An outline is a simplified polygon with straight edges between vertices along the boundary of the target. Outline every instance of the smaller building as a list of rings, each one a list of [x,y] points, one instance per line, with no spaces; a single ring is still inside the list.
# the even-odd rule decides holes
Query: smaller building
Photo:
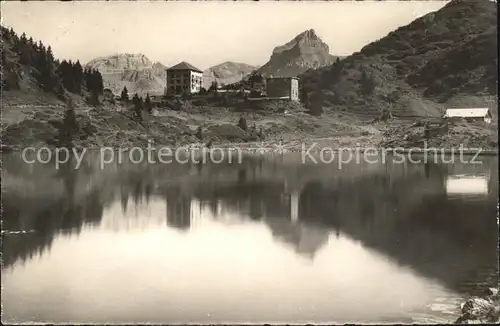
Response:
[[[443,118],[448,119],[464,119],[467,121],[483,121],[487,123],[491,123],[492,117],[489,108],[451,108],[446,110],[446,112]]]
[[[266,83],[267,97],[270,99],[287,99],[293,101],[299,101],[299,81],[297,77],[273,77],[271,78],[267,78]]]

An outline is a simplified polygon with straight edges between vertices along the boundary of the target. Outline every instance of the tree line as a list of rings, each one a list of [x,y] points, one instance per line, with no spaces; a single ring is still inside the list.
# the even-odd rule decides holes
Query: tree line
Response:
[[[24,32],[20,37],[11,29],[1,27],[2,47],[5,48],[7,43],[11,45],[11,50],[18,58],[19,65],[28,66],[34,68],[32,75],[44,91],[63,96],[65,90],[71,93],[82,95],[84,91],[90,93],[90,99],[97,104],[99,95],[103,94],[103,81],[101,73],[94,69],[84,69],[79,61],[75,62],[55,59],[52,50],[50,46],[46,47],[41,41],[37,42],[30,37],[29,39]],[[8,64],[6,54],[2,50],[2,68]],[[18,80],[13,84],[8,84],[12,88],[19,88]],[[6,85],[2,75],[2,84]]]

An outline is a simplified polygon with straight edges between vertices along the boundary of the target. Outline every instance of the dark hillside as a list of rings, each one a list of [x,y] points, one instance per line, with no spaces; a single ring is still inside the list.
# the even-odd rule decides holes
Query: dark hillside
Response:
[[[377,116],[385,109],[392,111],[394,115],[413,116],[440,115],[444,109],[445,103],[457,96],[471,96],[481,98],[485,96],[496,95],[497,48],[496,35],[496,3],[486,0],[454,0],[439,10],[426,15],[409,24],[390,33],[385,37],[364,47],[360,52],[356,53],[333,65],[317,70],[310,70],[303,74],[301,80],[305,93],[309,94],[310,105],[348,111],[361,115]],[[477,103],[474,105],[486,105],[486,103]]]
[[[51,47],[46,47],[41,41],[37,42],[23,34],[19,37],[11,28],[10,30],[2,26],[0,29],[2,49],[2,56],[1,60],[2,72],[1,82],[3,91],[14,91],[18,90],[22,91],[33,92],[40,91],[56,95],[61,99],[65,98],[67,92],[79,95],[90,95],[90,98],[97,98],[103,91],[102,75],[96,70],[83,69],[79,61],[73,62],[64,60],[60,62],[54,58]]]

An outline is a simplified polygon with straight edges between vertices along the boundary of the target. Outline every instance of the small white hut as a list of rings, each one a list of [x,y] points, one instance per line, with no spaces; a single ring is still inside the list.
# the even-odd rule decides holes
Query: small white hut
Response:
[[[492,117],[489,108],[451,108],[446,110],[446,112],[443,118],[448,119],[464,119],[468,121],[483,121],[487,123],[491,123]]]

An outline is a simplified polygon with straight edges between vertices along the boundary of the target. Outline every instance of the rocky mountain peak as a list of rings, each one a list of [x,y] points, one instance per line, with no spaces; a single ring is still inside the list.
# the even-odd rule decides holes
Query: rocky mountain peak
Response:
[[[269,75],[286,77],[295,76],[311,68],[317,68],[331,64],[336,57],[329,54],[329,47],[316,33],[314,29],[309,29],[299,34],[286,44],[274,48],[269,62],[258,70],[260,72]]]
[[[111,56],[96,58],[89,62],[86,66],[91,68],[96,69],[102,72],[108,70],[138,70],[152,67],[153,63],[143,54],[119,53]]]
[[[303,32],[296,36],[296,40],[319,39],[319,38],[316,33],[314,29],[310,29]]]
[[[292,51],[300,53],[308,54],[313,53],[317,53],[325,55],[329,55],[329,46],[320,39],[317,35],[314,29],[310,29],[303,32],[298,35],[293,39],[284,45],[278,46],[273,50],[273,56],[278,55],[288,51]]]

